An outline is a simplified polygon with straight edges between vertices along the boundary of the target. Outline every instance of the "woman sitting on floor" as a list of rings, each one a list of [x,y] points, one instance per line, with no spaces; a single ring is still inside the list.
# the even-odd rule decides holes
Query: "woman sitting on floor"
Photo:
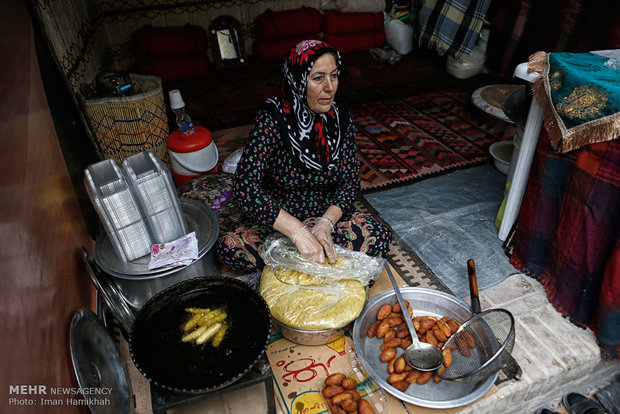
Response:
[[[392,236],[389,230],[369,215],[354,211],[353,203],[360,191],[359,162],[353,122],[347,110],[334,102],[341,62],[340,52],[325,43],[317,40],[305,40],[293,47],[285,60],[283,70],[284,79],[280,95],[267,100],[265,108],[258,113],[236,170],[233,199],[244,214],[244,218],[233,231],[225,233],[218,241],[217,254],[221,261],[232,268],[247,270],[262,270],[264,263],[260,256],[260,248],[268,235],[277,231],[290,238],[303,257],[315,262],[336,261],[333,243],[374,256],[386,256]]]

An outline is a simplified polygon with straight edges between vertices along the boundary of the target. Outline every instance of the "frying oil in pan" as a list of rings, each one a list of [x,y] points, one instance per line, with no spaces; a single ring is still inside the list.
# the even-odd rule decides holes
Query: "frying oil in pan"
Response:
[[[165,304],[150,312],[139,323],[134,324],[133,343],[133,354],[138,366],[150,380],[161,386],[178,390],[197,390],[214,389],[229,384],[242,376],[252,365],[264,350],[270,329],[269,316],[263,310],[264,304],[240,289],[231,289],[231,285],[214,285],[204,289],[194,290],[167,300]],[[181,341],[184,334],[183,327],[189,316],[185,309],[189,307],[220,309],[226,310],[228,328],[225,336],[219,347],[213,347],[210,341],[200,345],[194,343]]]

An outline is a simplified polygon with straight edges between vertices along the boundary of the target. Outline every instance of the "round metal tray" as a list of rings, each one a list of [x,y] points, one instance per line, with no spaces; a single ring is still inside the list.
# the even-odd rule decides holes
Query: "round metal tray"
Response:
[[[84,308],[79,308],[73,315],[70,326],[70,351],[75,375],[80,389],[92,389],[104,387],[112,392],[99,397],[104,397],[109,401],[105,404],[90,403],[90,399],[86,398],[91,412],[101,414],[125,413],[132,414],[136,411],[133,401],[131,387],[123,359],[115,342],[99,318],[91,310]]]
[[[404,393],[392,387],[387,381],[387,363],[381,362],[379,358],[380,352],[379,347],[384,341],[375,337],[371,338],[367,336],[368,327],[376,320],[377,312],[381,306],[387,303],[392,304],[396,303],[397,299],[393,290],[388,290],[376,296],[369,301],[359,318],[355,321],[353,329],[353,342],[356,351],[367,371],[385,390],[400,400],[423,407],[442,409],[462,406],[475,401],[484,395],[492,386],[497,378],[497,374],[477,383],[461,383],[443,380],[437,384],[432,380],[423,385],[413,383]],[[439,318],[445,316],[462,323],[472,315],[469,305],[449,294],[427,288],[403,287],[401,291],[404,299],[408,301],[413,310],[414,315],[427,315]]]
[[[97,264],[106,272],[113,275],[127,276],[128,275],[160,275],[166,272],[176,271],[166,268],[158,271],[148,269],[148,265],[150,261],[150,255],[146,255],[140,258],[127,262],[120,260],[116,254],[106,232],[101,232],[97,238],[94,249],[94,254]],[[198,241],[199,256],[203,256],[205,252],[211,248],[217,239],[219,228],[218,218],[215,212],[207,205],[199,201],[185,198],[180,198],[180,204],[186,219],[188,227],[188,234],[195,230]]]

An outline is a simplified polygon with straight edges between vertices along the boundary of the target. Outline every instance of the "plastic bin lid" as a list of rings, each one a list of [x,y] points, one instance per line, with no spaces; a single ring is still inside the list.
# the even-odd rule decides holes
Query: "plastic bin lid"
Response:
[[[195,133],[188,135],[182,135],[178,129],[170,134],[167,139],[167,145],[169,150],[178,153],[188,153],[198,151],[209,146],[212,142],[212,133],[206,128],[199,126],[194,126]]]

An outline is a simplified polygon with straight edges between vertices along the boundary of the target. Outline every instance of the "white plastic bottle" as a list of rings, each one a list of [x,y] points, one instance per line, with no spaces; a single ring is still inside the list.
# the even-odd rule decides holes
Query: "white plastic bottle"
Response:
[[[179,90],[177,89],[169,91],[170,106],[174,113],[176,118],[176,122],[178,126],[180,132],[184,135],[190,135],[195,133],[193,122],[190,117],[186,112],[185,108],[185,104]]]

